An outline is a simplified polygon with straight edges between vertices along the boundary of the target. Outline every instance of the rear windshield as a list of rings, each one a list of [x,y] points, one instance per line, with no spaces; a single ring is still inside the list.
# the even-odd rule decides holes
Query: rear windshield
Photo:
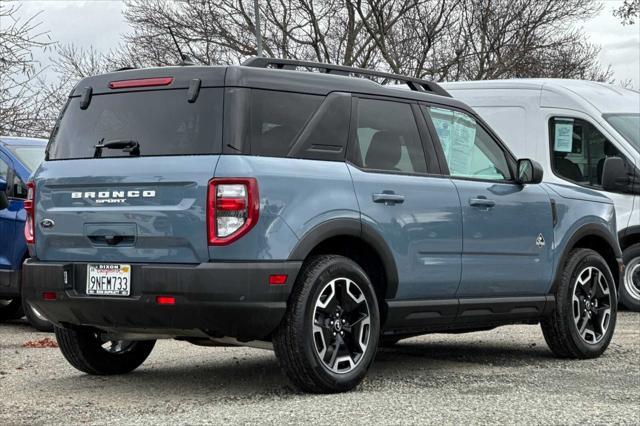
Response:
[[[140,156],[216,154],[221,152],[223,89],[216,88],[202,88],[195,103],[187,102],[187,89],[162,90],[94,95],[87,109],[80,109],[80,97],[72,98],[66,108],[59,124],[52,134],[48,149],[48,160],[94,158],[96,144],[117,140],[134,141],[138,143]],[[129,156],[131,154],[121,149],[102,149],[101,157]]]

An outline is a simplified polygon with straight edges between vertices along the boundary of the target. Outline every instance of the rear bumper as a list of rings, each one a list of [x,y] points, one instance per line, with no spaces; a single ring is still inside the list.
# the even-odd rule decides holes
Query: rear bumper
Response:
[[[266,338],[279,324],[286,310],[286,302],[302,262],[205,263],[197,265],[145,264],[132,264],[131,277],[131,295],[127,297],[98,297],[85,295],[87,263],[63,263],[43,262],[30,259],[23,266],[24,279],[23,294],[27,301],[35,306],[51,321],[60,326],[88,326],[116,333],[133,333],[180,337],[198,336],[231,337],[244,341]],[[284,285],[270,286],[268,280],[270,274],[285,274],[289,277]],[[155,298],[161,295],[175,296],[175,305],[158,305]],[[43,292],[56,292],[56,300],[43,300]]]

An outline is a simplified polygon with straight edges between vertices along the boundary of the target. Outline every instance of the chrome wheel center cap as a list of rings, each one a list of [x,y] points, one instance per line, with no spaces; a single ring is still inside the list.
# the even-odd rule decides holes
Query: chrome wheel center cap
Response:
[[[334,328],[336,332],[340,332],[342,329],[342,325],[341,321],[335,321],[334,326]]]

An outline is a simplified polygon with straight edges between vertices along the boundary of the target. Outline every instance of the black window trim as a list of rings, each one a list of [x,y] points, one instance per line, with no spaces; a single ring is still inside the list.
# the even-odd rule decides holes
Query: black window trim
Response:
[[[620,148],[618,145],[613,143],[594,123],[587,119],[580,117],[574,117],[567,115],[553,115],[549,117],[547,129],[548,138],[549,154],[550,168],[553,175],[561,180],[569,182],[581,187],[593,190],[604,191],[601,185],[600,186],[594,185],[586,185],[583,183],[575,181],[557,173],[554,163],[554,146],[555,138],[552,132],[552,124],[554,120],[580,120],[590,125],[602,135],[608,143],[614,146],[619,153],[621,158],[628,164],[635,167],[635,165]],[[590,151],[588,153],[588,161],[591,161]],[[590,150],[590,147],[586,148]]]
[[[492,183],[513,184],[519,185],[515,178],[516,174],[515,170],[517,162],[517,158],[484,120],[473,111],[443,103],[418,101],[419,107],[435,107],[464,113],[472,117],[505,154],[508,168],[511,175],[511,179],[501,179],[497,180],[457,176],[451,175],[443,150],[438,138],[435,128],[431,120],[427,120],[426,117],[423,117],[427,124],[431,133],[431,138],[438,141],[435,147],[440,162],[443,175],[451,179],[467,181]]]
[[[351,93],[352,102],[351,105],[351,117],[349,129],[349,137],[347,145],[346,163],[363,172],[369,173],[385,174],[407,176],[430,177],[441,177],[439,167],[434,163],[430,164],[427,155],[436,155],[435,149],[429,130],[423,127],[425,123],[419,119],[420,111],[416,109],[419,101],[392,96],[386,96],[358,93]],[[358,104],[359,99],[367,99],[409,104],[417,127],[425,162],[426,173],[416,172],[411,172],[365,168],[357,164],[356,153],[354,147],[357,142]],[[425,140],[428,136],[429,140]]]

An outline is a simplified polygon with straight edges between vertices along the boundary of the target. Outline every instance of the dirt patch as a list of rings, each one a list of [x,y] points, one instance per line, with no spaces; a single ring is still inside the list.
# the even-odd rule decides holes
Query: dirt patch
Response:
[[[48,337],[38,340],[33,340],[25,342],[22,346],[22,347],[29,348],[58,348],[58,345],[56,341]]]

